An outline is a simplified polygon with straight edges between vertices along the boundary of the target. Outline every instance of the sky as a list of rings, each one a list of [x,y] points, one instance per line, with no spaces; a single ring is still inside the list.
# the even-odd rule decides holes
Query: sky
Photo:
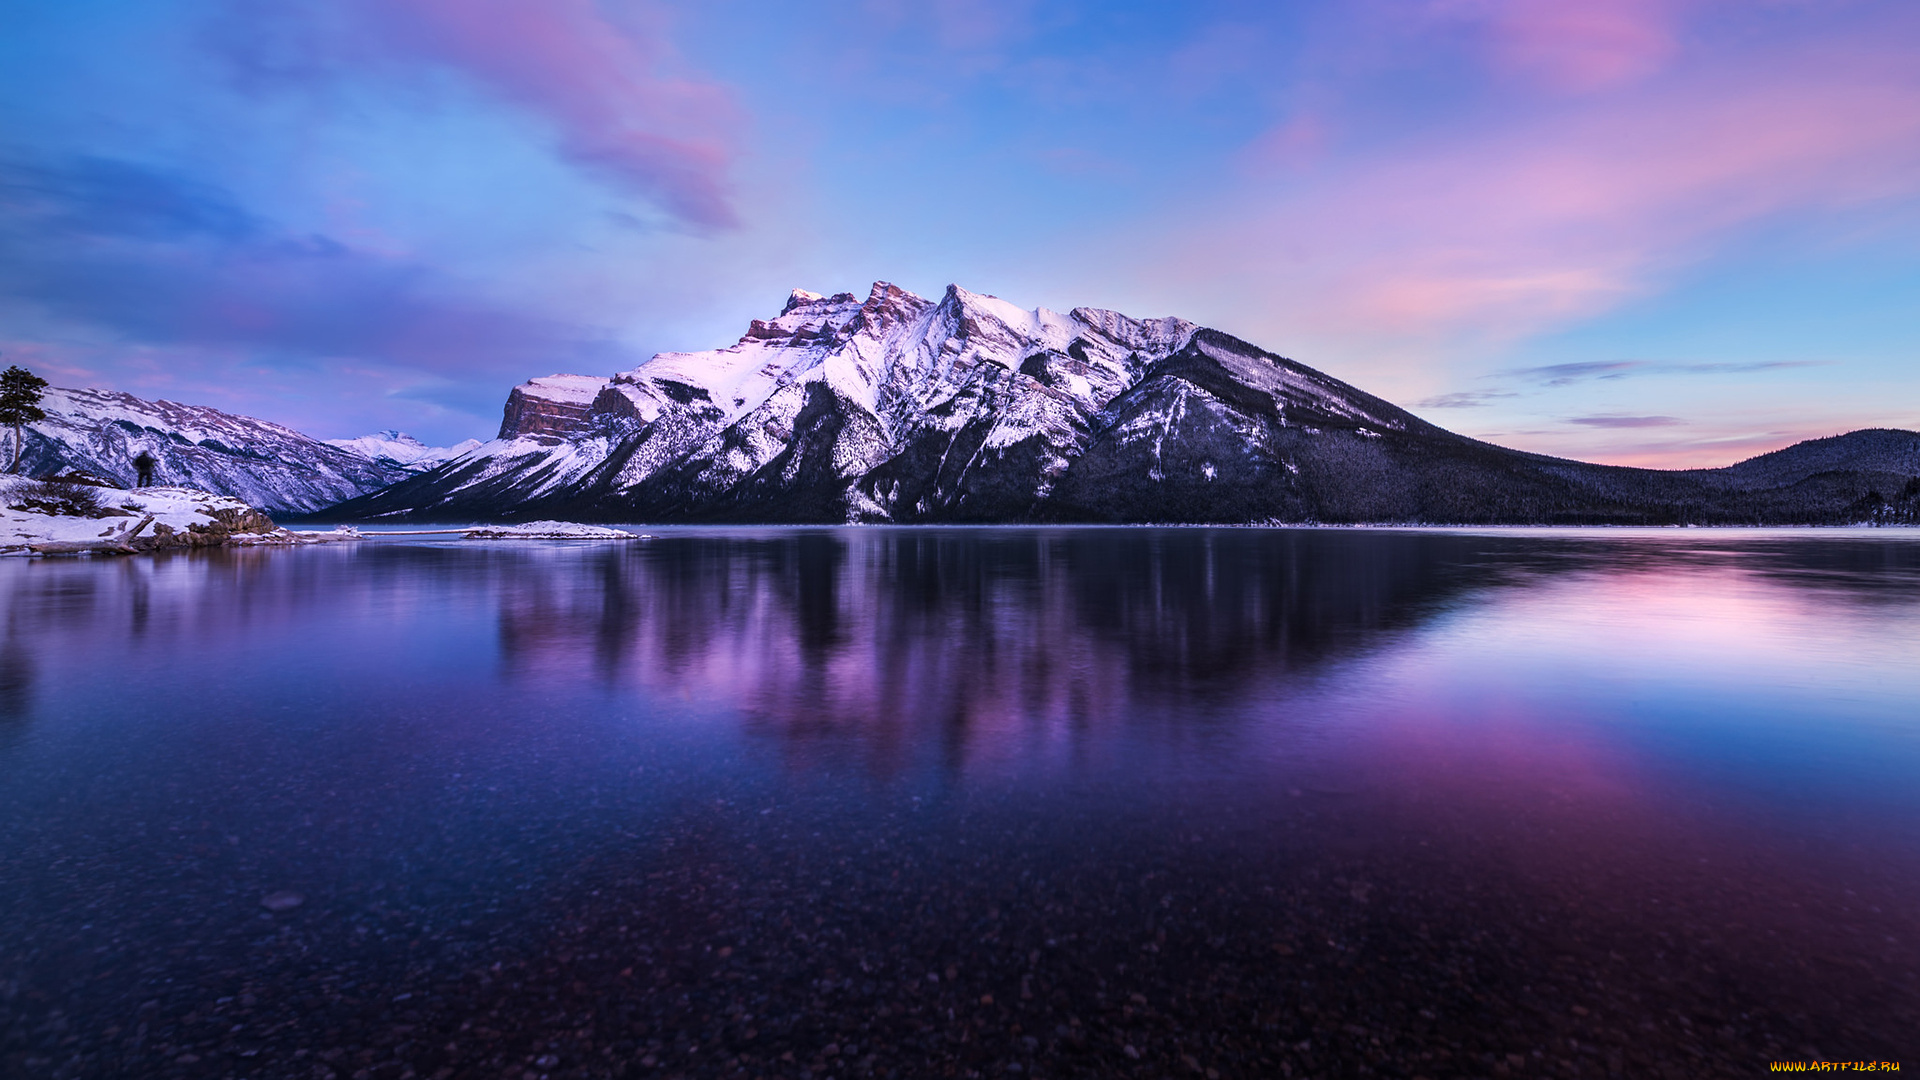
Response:
[[[535,375],[624,371],[658,351],[720,348],[781,307],[790,288],[861,293],[880,279],[935,297],[950,283],[1031,306],[1183,316],[1326,371],[1456,431],[1524,449],[1614,464],[1718,466],[1797,441],[1864,427],[1920,427],[1920,7],[1909,0],[1139,0],[852,0],[811,5],[733,0],[0,0],[0,355],[64,386],[99,386],[257,415],[327,439],[398,428],[437,445],[494,434],[509,387]]]

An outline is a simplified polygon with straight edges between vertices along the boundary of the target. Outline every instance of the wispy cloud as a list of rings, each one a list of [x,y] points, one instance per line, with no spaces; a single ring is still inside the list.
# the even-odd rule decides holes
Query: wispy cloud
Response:
[[[1461,21],[1479,30],[1485,54],[1497,70],[1558,91],[1580,93],[1601,90],[1625,84],[1659,71],[1678,53],[1679,4],[1668,0],[1585,0],[1576,4],[1522,0],[1443,0],[1430,8],[1435,19]]]
[[[1505,399],[1517,398],[1544,391],[1595,381],[1614,381],[1650,375],[1724,375],[1827,365],[1827,361],[1685,362],[1638,360],[1617,360],[1561,363],[1505,369],[1480,377],[1487,380],[1498,380],[1524,389],[1474,390],[1442,393],[1412,403],[1414,408],[1445,409],[1486,407]],[[1613,428],[1659,426],[1658,422],[1672,419],[1663,417],[1634,417],[1618,418],[1601,416],[1579,418],[1568,421],[1592,427]]]
[[[1637,360],[1578,362],[1516,368],[1493,373],[1485,378],[1513,378],[1550,387],[1568,386],[1578,382],[1597,379],[1616,380],[1633,376],[1667,374],[1738,374],[1773,370],[1825,366],[1829,361],[1683,362],[1668,362]]]
[[[1484,407],[1499,399],[1518,397],[1518,393],[1505,391],[1470,391],[1441,394],[1414,402],[1414,408],[1461,408]]]
[[[81,155],[59,163],[0,159],[0,226],[71,241],[113,237],[175,242],[201,240],[240,242],[258,235],[262,223],[225,190],[185,173],[102,157]]]
[[[326,7],[295,0],[265,6],[235,2],[232,17],[223,20],[211,38],[242,76],[265,85],[323,81],[351,75],[421,82],[437,68],[461,73],[495,96],[548,122],[557,137],[557,150],[566,160],[652,202],[686,224],[703,230],[737,225],[727,177],[734,139],[744,120],[727,91],[717,84],[677,71],[661,20],[648,4],[630,5],[617,22],[592,0],[344,0]]]
[[[1734,373],[1746,373],[1769,370],[1828,366],[1833,362],[1821,360],[1801,361],[1721,362],[1662,364],[1649,364],[1651,370],[1709,374]]]
[[[1491,378],[1507,377],[1540,383],[1549,387],[1558,387],[1589,379],[1619,379],[1647,366],[1646,361],[1600,361],[1596,362],[1579,362],[1510,369],[1487,376]]]
[[[1677,417],[1666,416],[1593,415],[1567,418],[1566,422],[1588,427],[1610,429],[1631,429],[1674,426],[1686,423]]]

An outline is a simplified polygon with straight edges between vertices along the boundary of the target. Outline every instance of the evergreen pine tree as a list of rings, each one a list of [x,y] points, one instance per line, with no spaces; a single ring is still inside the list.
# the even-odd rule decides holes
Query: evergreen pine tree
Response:
[[[23,448],[23,424],[44,420],[47,414],[38,406],[48,382],[13,364],[0,374],[0,424],[11,427],[13,434],[13,450],[7,472],[17,471]]]

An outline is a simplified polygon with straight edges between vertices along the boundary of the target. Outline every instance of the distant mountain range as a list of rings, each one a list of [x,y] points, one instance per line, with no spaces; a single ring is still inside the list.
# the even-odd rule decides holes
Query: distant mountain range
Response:
[[[424,471],[480,447],[482,443],[477,439],[468,439],[450,447],[430,447],[408,434],[391,429],[351,439],[325,439],[327,444],[356,453],[375,461],[393,464],[411,472]]]
[[[1001,523],[1015,522],[1701,524],[1763,524],[1915,521],[1920,501],[1920,433],[1876,429],[1800,444],[1723,469],[1664,471],[1595,465],[1511,450],[1452,433],[1318,371],[1180,318],[1142,320],[1103,310],[1031,311],[953,286],[936,302],[878,282],[866,298],[795,291],[777,317],[754,321],[737,344],[704,352],[663,354],[615,376],[551,375],[512,389],[498,438],[451,460],[324,511],[325,519],[447,521],[564,518],[599,521]]]
[[[191,487],[239,498],[275,514],[308,513],[385,487],[479,445],[476,441],[446,450],[426,447],[411,437],[391,431],[358,439],[323,442],[284,426],[207,407],[148,400],[108,389],[48,389],[40,405],[48,417],[27,427],[20,472],[40,476],[79,470],[131,488],[138,479],[133,461],[143,450],[155,460],[154,483]]]

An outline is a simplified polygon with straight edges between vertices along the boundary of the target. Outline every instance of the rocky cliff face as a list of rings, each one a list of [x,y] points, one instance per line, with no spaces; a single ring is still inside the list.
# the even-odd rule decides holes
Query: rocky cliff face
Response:
[[[1177,318],[1137,320],[1105,309],[1031,310],[953,286],[935,302],[882,282],[864,297],[794,292],[776,317],[754,321],[734,345],[702,352],[666,353],[610,378],[552,375],[513,389],[499,438],[445,465],[329,511],[336,518],[456,520],[556,517],[622,521],[881,522],[1113,521],[1118,522],[1614,522],[1830,520],[1897,478],[1855,470],[1820,489],[1781,495],[1808,475],[1792,466],[1672,473],[1595,466],[1511,451],[1450,433],[1311,368]]]
[[[510,391],[498,437],[502,439],[542,435],[565,435],[585,428],[605,380],[590,376],[556,374],[530,380]]]

